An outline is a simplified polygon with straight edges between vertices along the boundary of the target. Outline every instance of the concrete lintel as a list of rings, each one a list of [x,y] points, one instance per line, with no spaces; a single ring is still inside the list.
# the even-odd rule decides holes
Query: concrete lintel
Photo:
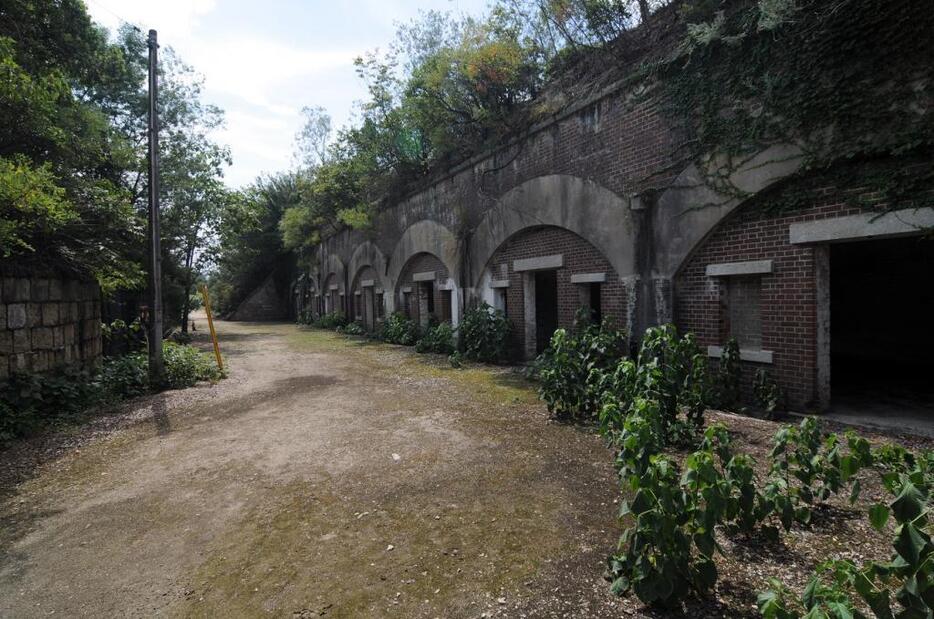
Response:
[[[513,264],[513,271],[520,272],[555,269],[563,267],[563,255],[557,254],[532,258],[515,260]]]
[[[509,288],[509,280],[492,280],[489,287],[496,289]]]
[[[359,290],[354,292],[354,296],[361,296],[361,290],[360,292]]]
[[[401,292],[404,293],[411,293],[412,291],[412,287],[410,286],[406,286],[401,288]]]
[[[412,278],[414,282],[420,282],[433,281],[437,279],[437,274],[434,270],[430,272],[422,272],[413,274]]]
[[[706,267],[706,275],[709,277],[732,276],[763,274],[773,273],[773,264],[772,260],[761,260],[759,261],[754,261],[711,264]]]
[[[740,360],[744,361],[767,364],[773,364],[773,351],[763,350],[740,349]],[[708,346],[707,351],[708,356],[716,358],[721,358],[723,354],[723,347],[717,346]]]
[[[334,291],[338,290],[339,286],[340,285],[334,284],[329,287],[329,290]]]
[[[375,280],[369,279],[371,280],[362,280],[360,284],[361,289],[362,288],[366,288],[373,287],[375,286]]]
[[[606,283],[606,272],[602,273],[589,273],[571,274],[571,284],[601,283]]]
[[[915,209],[905,209],[884,214],[865,213],[841,217],[792,224],[789,229],[790,244],[814,243],[890,237],[918,234],[925,228],[934,227],[934,208],[926,207]]]

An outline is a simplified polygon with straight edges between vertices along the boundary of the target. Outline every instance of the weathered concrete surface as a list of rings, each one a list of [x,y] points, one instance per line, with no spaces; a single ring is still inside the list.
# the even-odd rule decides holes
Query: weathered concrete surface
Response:
[[[279,291],[276,285],[275,273],[271,273],[260,286],[251,293],[236,309],[229,317],[230,320],[241,321],[274,321],[286,319],[289,307],[286,296]]]
[[[472,285],[478,286],[486,264],[500,246],[513,235],[528,228],[538,226],[554,226],[564,228],[587,240],[603,253],[622,278],[635,274],[635,228],[628,202],[612,192],[591,181],[567,175],[549,175],[529,180],[506,193],[484,217],[472,235],[471,262]]]
[[[552,423],[528,384],[509,369],[452,370],[443,360],[413,354],[410,349],[356,342],[287,325],[220,323],[221,344],[233,373],[223,383],[139,400],[127,410],[139,420],[125,429],[96,438],[33,471],[10,451],[0,453],[0,617],[190,616],[380,617],[601,616],[639,615],[638,602],[613,598],[601,577],[604,557],[615,546],[618,491],[610,453],[594,433]]]

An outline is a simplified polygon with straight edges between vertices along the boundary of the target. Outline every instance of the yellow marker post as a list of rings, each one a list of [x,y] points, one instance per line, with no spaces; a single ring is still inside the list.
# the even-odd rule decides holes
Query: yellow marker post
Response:
[[[217,363],[219,369],[223,370],[223,363],[219,348],[218,340],[213,322],[212,313],[207,285],[202,285],[201,291],[207,316],[209,327]]]

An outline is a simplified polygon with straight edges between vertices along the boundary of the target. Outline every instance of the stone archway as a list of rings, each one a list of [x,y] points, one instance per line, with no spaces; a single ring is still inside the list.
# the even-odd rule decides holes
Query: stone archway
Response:
[[[364,308],[369,308],[373,318],[371,328],[375,328],[377,322],[393,311],[393,283],[388,274],[387,263],[384,255],[380,249],[369,240],[356,247],[348,264],[348,273],[353,275],[354,279],[351,283],[351,294],[355,297],[359,291],[361,297],[372,297],[365,299],[361,299]],[[371,269],[372,273],[365,277],[361,277],[360,271],[367,268]],[[373,281],[364,287],[360,286],[361,281],[369,282]],[[369,293],[365,292],[360,288],[370,288]],[[355,303],[355,299],[351,299],[351,303]]]
[[[631,327],[634,292],[618,274],[606,256],[591,243],[570,230],[553,226],[533,226],[519,231],[504,241],[487,262],[480,277],[480,287],[474,292],[494,308],[504,312],[514,326],[510,344],[514,357],[531,359],[546,347],[555,328],[572,328],[580,310],[588,310],[592,319],[599,321],[606,319],[628,331]]]
[[[475,290],[479,287],[485,265],[506,240],[525,229],[544,226],[552,226],[568,230],[590,243],[605,256],[620,278],[628,278],[636,275],[636,227],[631,211],[629,201],[592,181],[568,175],[548,175],[529,180],[505,193],[498,201],[497,206],[488,211],[474,232],[470,269],[471,280]]]
[[[460,277],[460,267],[458,257],[458,245],[455,237],[446,227],[432,220],[423,220],[409,226],[396,244],[388,266],[388,279],[394,284],[393,307],[404,312],[408,309],[410,315],[418,313],[420,320],[424,319],[425,311],[417,312],[428,308],[412,306],[413,302],[423,303],[425,290],[430,282],[434,301],[439,308],[431,313],[448,320],[455,326],[459,325],[462,305],[462,297],[459,285]],[[449,304],[450,315],[443,314]],[[405,295],[412,295],[408,300]]]

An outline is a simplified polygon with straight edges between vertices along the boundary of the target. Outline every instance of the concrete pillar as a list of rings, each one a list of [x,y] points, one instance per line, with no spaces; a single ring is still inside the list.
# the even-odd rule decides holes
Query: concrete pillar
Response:
[[[526,359],[535,359],[537,352],[536,305],[535,271],[527,271],[522,274],[524,309],[524,353]]]

